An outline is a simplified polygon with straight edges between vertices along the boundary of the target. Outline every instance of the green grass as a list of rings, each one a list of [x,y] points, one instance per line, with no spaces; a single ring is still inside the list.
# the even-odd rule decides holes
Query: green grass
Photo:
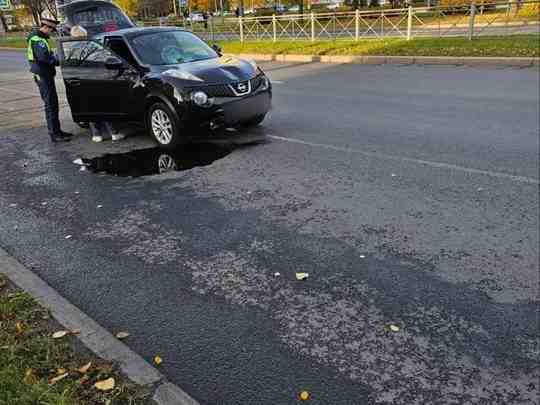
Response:
[[[408,41],[401,39],[379,39],[355,41],[346,40],[330,41],[280,41],[276,42],[266,41],[247,41],[243,43],[236,41],[223,41],[219,43],[222,47],[225,53],[278,54],[338,55],[377,55],[400,56],[462,56],[507,57],[540,57],[540,35],[517,35],[502,37],[485,37],[477,38],[471,41],[465,38],[419,38]],[[16,38],[0,39],[0,47],[13,47],[22,48],[26,47],[24,39]]]
[[[225,53],[274,54],[340,55],[375,55],[398,56],[453,56],[508,57],[540,57],[540,36],[534,35],[520,35],[505,37],[484,37],[475,39],[471,41],[465,38],[420,38],[409,41],[398,39],[350,41],[279,41],[274,43],[270,41],[244,42],[219,42]]]
[[[70,342],[74,337],[54,340],[51,336],[59,327],[54,325],[47,311],[41,307],[28,295],[8,286],[4,278],[0,274],[0,405],[88,405],[109,403],[114,404],[146,404],[148,394],[138,387],[123,382],[113,365],[104,361],[73,350]],[[99,391],[93,386],[94,382],[114,376],[117,384],[113,391],[106,392]],[[51,384],[51,379],[58,375],[59,369],[63,369],[70,374],[61,381]],[[93,366],[85,373],[80,373],[77,369],[91,361]]]

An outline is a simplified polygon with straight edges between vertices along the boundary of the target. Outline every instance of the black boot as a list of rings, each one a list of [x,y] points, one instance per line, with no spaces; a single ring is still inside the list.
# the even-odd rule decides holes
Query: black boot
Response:
[[[61,133],[51,134],[50,133],[51,140],[53,143],[62,142],[67,142],[71,140],[71,137],[69,136],[65,136],[60,132]]]
[[[63,137],[65,137],[69,138],[73,137],[73,134],[65,132],[61,130],[60,133]]]

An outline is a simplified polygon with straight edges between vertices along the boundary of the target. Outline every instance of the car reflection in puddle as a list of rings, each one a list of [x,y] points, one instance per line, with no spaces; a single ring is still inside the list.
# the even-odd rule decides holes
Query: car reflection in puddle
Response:
[[[74,163],[81,165],[83,170],[87,170],[96,173],[106,173],[112,175],[124,177],[137,177],[154,175],[174,171],[182,171],[191,169],[195,167],[207,166],[231,153],[234,148],[230,145],[196,144],[184,145],[181,149],[169,151],[158,148],[152,148],[136,150],[125,153],[107,154],[95,158],[89,159],[84,158],[75,160]]]

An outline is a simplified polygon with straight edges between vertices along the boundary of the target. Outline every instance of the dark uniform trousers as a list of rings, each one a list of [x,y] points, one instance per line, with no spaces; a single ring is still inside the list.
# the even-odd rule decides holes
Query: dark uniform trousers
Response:
[[[61,131],[59,119],[59,105],[54,76],[50,75],[34,75],[34,79],[38,87],[42,99],[44,103],[47,125],[49,134],[56,134]]]

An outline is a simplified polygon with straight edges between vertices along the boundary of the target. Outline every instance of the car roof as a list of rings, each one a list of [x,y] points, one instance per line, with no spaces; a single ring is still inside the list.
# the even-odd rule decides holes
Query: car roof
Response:
[[[113,36],[117,36],[124,37],[128,39],[137,36],[141,34],[148,34],[161,32],[174,31],[188,31],[178,27],[137,27],[135,28],[130,28],[114,31],[108,32],[104,32],[94,36],[94,38],[99,38]]]

